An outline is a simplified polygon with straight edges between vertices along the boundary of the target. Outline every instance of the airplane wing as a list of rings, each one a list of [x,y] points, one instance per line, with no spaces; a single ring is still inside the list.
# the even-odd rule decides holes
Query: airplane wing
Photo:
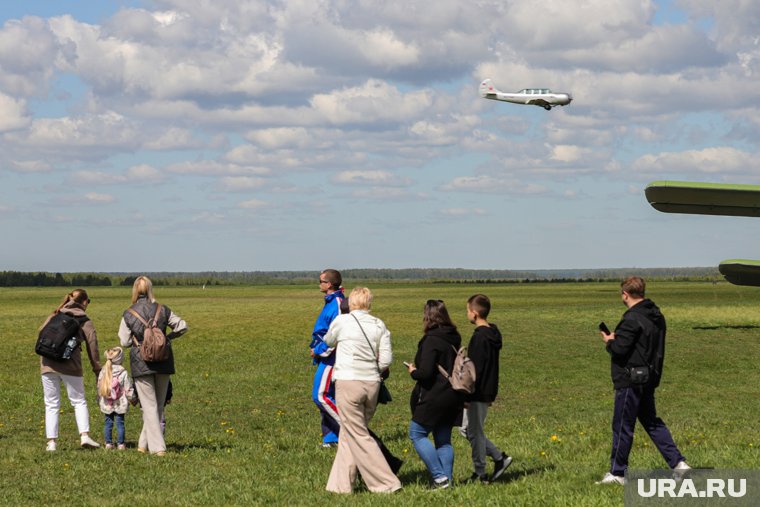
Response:
[[[760,286],[760,261],[756,260],[736,259],[722,261],[719,266],[719,271],[729,282],[736,285],[751,286]]]
[[[672,181],[656,181],[651,183],[646,187],[645,194],[649,203],[660,212],[713,215],[760,217],[760,185],[728,184]]]
[[[552,104],[543,99],[531,99],[526,101],[526,104],[531,105],[536,105],[542,107],[551,106]]]

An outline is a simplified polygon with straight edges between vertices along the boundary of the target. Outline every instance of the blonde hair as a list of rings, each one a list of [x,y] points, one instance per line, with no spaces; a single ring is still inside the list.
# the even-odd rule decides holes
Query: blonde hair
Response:
[[[124,353],[121,347],[114,347],[107,350],[105,354],[106,360],[105,364],[103,367],[102,374],[98,383],[98,392],[101,397],[106,397],[110,395],[113,376],[112,367],[113,360]]]
[[[364,310],[369,311],[371,308],[373,297],[372,293],[369,288],[363,287],[357,287],[353,289],[349,295],[349,311],[358,310]]]
[[[132,292],[132,296],[131,300],[133,305],[141,295],[145,295],[151,303],[155,302],[155,299],[153,295],[152,284],[151,280],[145,276],[138,276],[133,285]]]

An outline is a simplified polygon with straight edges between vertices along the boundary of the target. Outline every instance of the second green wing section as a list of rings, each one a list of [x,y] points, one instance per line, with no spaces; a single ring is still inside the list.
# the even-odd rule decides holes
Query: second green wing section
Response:
[[[726,260],[720,263],[719,268],[720,273],[725,277],[727,281],[736,285],[753,286],[760,286],[760,261],[756,260],[736,259]]]
[[[670,181],[656,181],[649,184],[645,191],[646,198],[652,206],[659,211],[673,213],[760,217],[760,185],[729,184]]]

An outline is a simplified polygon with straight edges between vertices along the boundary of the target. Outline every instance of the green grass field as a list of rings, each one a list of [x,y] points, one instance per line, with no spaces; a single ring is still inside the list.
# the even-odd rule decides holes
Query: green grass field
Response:
[[[44,413],[38,359],[33,350],[37,327],[67,292],[61,289],[1,289],[0,330],[3,346],[0,363],[0,503],[11,505],[212,505],[276,504],[281,505],[410,505],[623,505],[623,488],[593,485],[608,468],[613,393],[609,376],[609,360],[595,326],[603,319],[613,328],[623,311],[617,284],[458,285],[370,285],[375,295],[373,313],[385,321],[392,333],[394,358],[389,386],[396,400],[378,410],[372,426],[394,452],[407,460],[399,475],[405,489],[391,496],[372,495],[363,490],[352,496],[334,496],[323,491],[335,451],[319,449],[319,416],[309,397],[313,371],[307,349],[313,323],[322,305],[317,286],[156,288],[156,297],[188,321],[190,332],[175,343],[174,401],[167,409],[167,458],[157,458],[136,453],[135,444],[141,425],[140,411],[132,408],[126,419],[128,451],[80,451],[72,409],[63,399],[58,453],[45,452]],[[760,469],[758,426],[760,381],[760,290],[724,284],[653,282],[647,292],[663,309],[669,324],[665,373],[657,398],[659,412],[693,467]],[[486,434],[515,459],[509,471],[494,485],[459,486],[447,491],[428,492],[427,473],[406,436],[409,417],[408,397],[413,385],[400,362],[413,359],[421,331],[422,306],[427,298],[444,299],[467,342],[472,331],[463,311],[467,296],[484,291],[493,301],[492,321],[500,326],[507,342],[502,360],[500,397],[489,412]],[[129,288],[90,288],[90,315],[98,329],[101,351],[118,344],[117,332],[120,315],[129,304]],[[631,459],[631,468],[662,468],[666,465],[639,426]],[[455,434],[455,478],[464,479],[471,473],[468,442]],[[85,383],[90,393],[91,434],[102,443],[102,417],[95,402],[95,376],[86,372]]]

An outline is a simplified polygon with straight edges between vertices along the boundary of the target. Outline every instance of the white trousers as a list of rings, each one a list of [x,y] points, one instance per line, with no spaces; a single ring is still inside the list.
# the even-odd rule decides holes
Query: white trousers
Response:
[[[84,386],[84,379],[81,377],[52,373],[41,374],[45,407],[45,417],[46,435],[48,439],[58,438],[60,405],[61,405],[61,381],[66,386],[68,398],[74,410],[78,430],[80,434],[89,432],[89,416]]]

